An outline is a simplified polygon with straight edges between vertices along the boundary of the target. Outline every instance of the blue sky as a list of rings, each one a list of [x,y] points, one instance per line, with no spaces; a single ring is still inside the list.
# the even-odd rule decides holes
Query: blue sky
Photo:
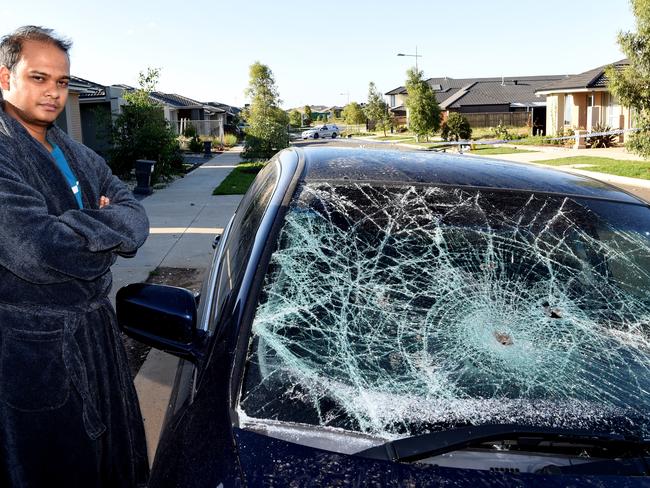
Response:
[[[420,54],[419,65],[426,77],[464,77],[574,74],[623,58],[615,39],[620,30],[634,30],[634,20],[627,0],[560,0],[530,1],[526,0],[402,1],[303,0],[187,1],[128,2],[121,0],[93,4],[76,0],[59,3],[43,0],[4,1],[0,9],[0,31],[3,35],[26,23],[50,27],[73,40],[72,74],[103,84],[137,84],[137,74],[149,66],[163,68],[158,89],[205,101],[217,101],[243,106],[249,65],[257,59],[272,69],[285,108],[308,104],[343,105],[349,100],[365,101],[369,81],[373,81],[383,93],[404,83],[405,71],[414,64],[413,58],[397,57],[397,52],[414,53],[416,45]]]

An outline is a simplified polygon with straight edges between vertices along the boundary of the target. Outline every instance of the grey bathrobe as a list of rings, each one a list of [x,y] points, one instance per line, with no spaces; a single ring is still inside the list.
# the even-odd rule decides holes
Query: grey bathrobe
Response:
[[[148,221],[144,210],[131,193],[111,172],[103,160],[92,151],[53,126],[48,132],[48,139],[59,146],[80,183],[84,208],[80,210],[65,178],[46,149],[16,121],[5,114],[0,105],[0,487],[110,487],[139,486],[147,480],[148,466],[142,419],[112,307],[107,297],[112,283],[110,268],[118,255],[132,256],[148,235]],[[101,195],[111,198],[110,205],[100,210],[98,204]]]

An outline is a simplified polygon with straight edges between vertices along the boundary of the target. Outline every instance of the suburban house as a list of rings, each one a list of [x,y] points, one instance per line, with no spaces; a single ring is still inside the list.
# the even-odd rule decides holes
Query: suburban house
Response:
[[[312,121],[324,120],[328,118],[330,114],[329,108],[323,105],[310,105],[311,113],[311,117]],[[303,105],[302,107],[298,107],[294,109],[287,110],[287,114],[293,110],[297,110],[302,114],[306,113]]]
[[[86,92],[86,87],[83,80],[75,77],[70,77],[68,97],[64,109],[55,122],[56,125],[76,141],[83,142],[81,117],[79,100],[82,93]]]
[[[336,106],[332,106],[325,109],[324,112],[327,116],[327,117],[329,121],[332,117],[337,118],[341,117],[341,113],[342,113],[344,107]]]
[[[207,104],[176,94],[169,94],[156,91],[150,94],[151,98],[162,105],[164,112],[165,119],[170,123],[172,127],[178,134],[182,134],[187,127],[191,125],[195,127],[199,135],[206,135],[219,137],[223,137],[226,118],[226,110],[217,106]]]
[[[536,94],[541,97],[545,97],[547,106],[546,121],[548,135],[556,135],[568,128],[590,131],[597,126],[606,126],[612,129],[627,129],[633,126],[633,119],[631,110],[620,105],[614,95],[610,93],[607,86],[608,82],[605,72],[606,65],[547,84],[537,89]],[[611,64],[620,70],[629,64],[627,58]]]
[[[238,133],[238,125],[241,112],[241,109],[230,105],[218,102],[207,102],[207,106],[208,105],[224,111],[225,120],[224,125],[224,131],[234,134]]]
[[[121,107],[127,103],[122,96],[125,90],[124,86],[106,86],[76,77],[74,82],[85,89],[79,96],[82,136],[82,142],[99,154],[106,157],[111,148],[110,122],[121,113]]]
[[[86,145],[104,157],[108,156],[111,146],[110,122],[121,113],[123,105],[127,103],[123,96],[125,92],[135,90],[130,86],[122,84],[106,86],[72,75],[69,86],[69,96],[64,110],[56,120],[56,125],[66,132],[74,139]],[[179,135],[190,124],[194,126],[200,135],[223,136],[224,126],[241,111],[237,108],[213,102],[207,104],[179,95],[152,91],[150,98],[162,106],[165,118]]]
[[[126,102],[120,97],[124,89],[117,87],[107,87],[75,76],[71,76],[67,101],[64,109],[54,123],[74,139],[90,147],[101,155],[105,155],[110,146],[110,135],[104,117],[110,117],[115,114],[119,113],[119,107]]]
[[[495,126],[500,123],[504,125],[521,126],[531,123],[537,132],[544,133],[546,121],[546,102],[535,95],[536,91],[549,83],[566,78],[565,74],[534,76],[453,79],[448,77],[427,79],[427,83],[431,86],[443,113],[443,120],[451,112],[459,112],[466,116],[473,127],[486,127]],[[404,85],[385,93],[391,111],[401,124],[406,124],[408,119],[408,111],[405,104],[408,94]]]

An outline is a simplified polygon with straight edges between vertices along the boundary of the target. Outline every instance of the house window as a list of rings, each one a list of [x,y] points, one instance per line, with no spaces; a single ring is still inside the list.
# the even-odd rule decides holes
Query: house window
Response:
[[[572,123],[573,101],[573,95],[565,95],[564,100],[564,125],[569,127]]]
[[[395,107],[396,105],[395,95],[390,95],[390,107]]]
[[[607,125],[611,128],[619,129],[619,125],[618,118],[618,102],[616,98],[613,94],[609,93],[607,96],[608,100],[607,109]]]

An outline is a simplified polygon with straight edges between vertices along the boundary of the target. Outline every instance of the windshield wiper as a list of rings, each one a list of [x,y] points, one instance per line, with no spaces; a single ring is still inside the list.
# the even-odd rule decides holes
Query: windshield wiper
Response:
[[[505,440],[516,440],[519,445],[534,447],[542,442],[549,441],[584,443],[595,446],[630,450],[642,456],[650,447],[650,440],[625,436],[618,434],[596,432],[588,430],[544,427],[516,424],[488,424],[484,425],[463,427],[436,432],[390,441],[378,446],[361,451],[355,454],[363,457],[402,462],[411,462],[443,454],[486,442]]]

